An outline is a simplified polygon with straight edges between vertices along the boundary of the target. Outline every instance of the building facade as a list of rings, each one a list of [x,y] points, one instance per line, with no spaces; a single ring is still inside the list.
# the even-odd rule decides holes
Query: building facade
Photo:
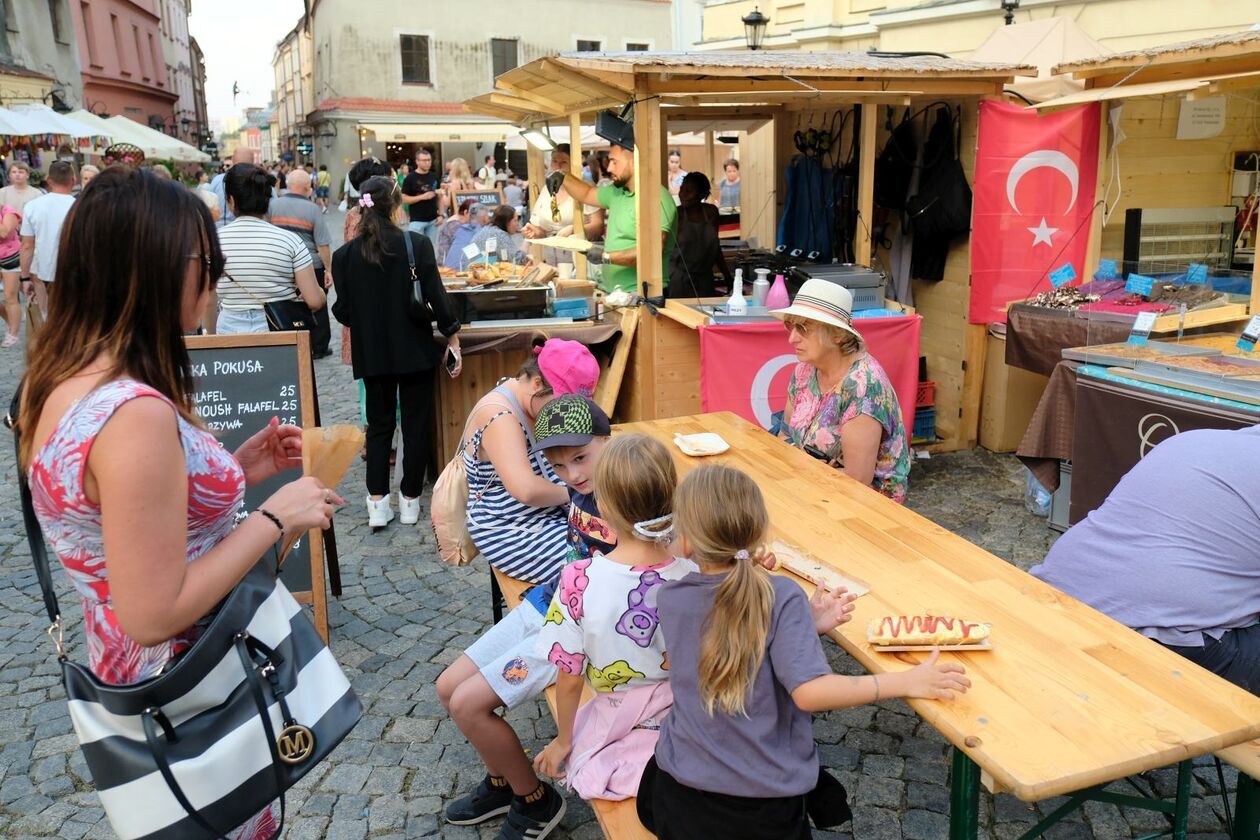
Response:
[[[166,128],[167,133],[191,145],[200,146],[200,131],[197,122],[194,76],[188,20],[191,10],[191,0],[157,0],[161,21],[162,43],[168,77],[171,81],[171,88],[178,96],[174,110],[174,122]]]
[[[204,55],[196,39],[190,37],[189,43],[192,72],[194,119],[197,129],[197,146],[202,147],[213,142],[209,124],[205,92],[206,72]]]
[[[82,106],[82,79],[74,24],[71,19],[71,0],[5,0],[0,6],[4,18],[0,23],[0,106],[23,103],[41,103],[63,110],[75,109]]]
[[[162,25],[158,0],[78,0],[70,9],[78,45],[81,69],[84,108],[100,116],[120,115],[160,130],[166,130],[175,123],[175,109],[179,96],[168,74],[162,43]]]
[[[281,155],[290,154],[293,160],[303,163],[312,161],[313,143],[313,132],[306,119],[307,114],[314,104],[313,43],[309,19],[304,16],[292,30],[277,45],[273,60],[275,83],[276,116],[278,125],[276,143]]]
[[[837,50],[939,51],[963,59],[984,42],[994,29],[1004,25],[1003,0],[710,0],[704,9],[702,38],[693,49],[741,50],[747,48],[742,18],[757,8],[770,19],[763,40],[764,49]],[[1253,26],[1260,18],[1260,8],[1254,0],[1214,0],[1210,3],[1189,3],[1180,0],[1018,0],[1013,11],[1016,24],[1056,16],[1068,17],[1104,46],[1115,51],[1136,49],[1237,31]]]
[[[488,0],[473,7],[457,3],[425,3],[423,14],[400,15],[396,4],[387,0],[312,0],[311,7],[314,67],[313,102],[306,116],[314,134],[314,163],[327,163],[336,180],[364,153],[404,160],[420,143],[435,147],[441,158],[464,157],[476,164],[495,133],[477,129],[489,120],[464,112],[462,101],[492,89],[495,76],[538,58],[568,51],[672,50],[672,0],[533,0],[526,10],[512,0]]]

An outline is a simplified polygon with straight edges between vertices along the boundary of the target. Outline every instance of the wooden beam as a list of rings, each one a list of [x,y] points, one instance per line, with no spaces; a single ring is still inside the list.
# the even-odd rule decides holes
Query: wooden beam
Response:
[[[660,94],[667,104],[680,101],[707,102],[736,102],[742,99],[751,102],[789,101],[799,98],[875,97],[920,96],[925,92],[914,86],[907,86],[914,89],[903,89],[897,88],[885,90],[858,89],[808,90],[802,88],[724,92],[716,92],[700,94]]]
[[[704,133],[705,147],[705,176],[712,179],[717,179],[717,164],[714,131],[711,129],[706,129]],[[715,204],[717,197],[715,194],[712,198]]]
[[[569,121],[570,139],[570,173],[580,179],[582,170],[582,145],[581,130],[582,116],[579,112],[570,115]],[[586,239],[584,224],[584,205],[575,199],[570,198],[573,208],[573,236],[582,239]],[[586,279],[588,269],[586,256],[582,253],[574,252],[574,261],[575,277]]]
[[[710,65],[700,64],[663,67],[658,65],[632,65],[627,61],[566,56],[560,60],[573,69],[606,73],[623,73],[632,70],[637,79],[655,76],[684,76],[737,77],[746,78],[751,74],[789,74],[796,78],[824,77],[833,79],[849,77],[870,80],[919,78],[966,82],[978,81],[1001,85],[1012,83],[1017,76],[1036,76],[1036,69],[1012,73],[997,71],[922,70],[908,73],[902,68],[883,70],[863,68],[807,67],[765,67],[754,65]],[[957,91],[953,86],[939,91],[943,94]]]
[[[508,82],[501,77],[496,82],[496,88],[519,98],[539,103],[558,114],[567,111],[567,106],[555,100]]]
[[[464,109],[469,112],[493,116],[516,123],[522,122],[530,115],[526,113],[514,108],[505,107],[491,104],[488,100],[488,94],[470,100],[464,104]]]
[[[895,80],[866,81],[855,79],[836,80],[813,78],[807,83],[810,88],[825,92],[847,91],[882,92],[903,87],[934,95],[978,95],[999,93],[1003,84],[990,81],[947,81],[907,77],[899,86]],[[658,77],[649,77],[647,83],[653,93],[661,95],[707,95],[727,93],[755,93],[779,91],[799,91],[808,89],[780,76],[762,79],[736,78],[706,79],[665,79]]]
[[[557,116],[564,115],[564,109],[548,106],[538,101],[505,93],[493,92],[489,94],[491,104],[512,108],[528,113],[536,113]]]
[[[649,95],[640,85],[636,90],[636,99],[642,100],[636,105],[635,146],[636,251],[638,290],[642,289],[646,280],[650,296],[663,293],[660,191],[662,179],[660,142],[663,134],[659,100]],[[656,345],[657,318],[649,316],[640,321],[635,340],[635,378],[640,384],[637,414],[645,419],[657,417]]]
[[[773,110],[766,107],[734,106],[719,106],[717,107],[687,108],[662,108],[661,111],[670,121],[688,119],[710,119],[737,118],[770,119],[774,116]]]
[[[860,111],[861,121],[860,136],[858,191],[858,221],[855,232],[854,254],[856,262],[860,265],[867,266],[871,265],[873,243],[874,171],[876,152],[875,143],[878,124],[878,108],[871,105],[863,104]]]
[[[1253,49],[1250,55],[1207,61],[1199,61],[1176,64],[1151,64],[1133,74],[1132,68],[1120,71],[1097,68],[1092,68],[1071,74],[1074,78],[1085,79],[1087,87],[1108,87],[1129,78],[1130,83],[1138,83],[1219,76],[1255,72],[1260,69],[1260,58]]]
[[[1196,75],[1208,75],[1204,68],[1209,66],[1214,67],[1222,62],[1240,58],[1256,60],[1256,48],[1253,41],[1237,44],[1221,45],[1210,49],[1210,55],[1204,55],[1207,50],[1178,50],[1147,56],[1114,58],[1092,62],[1066,63],[1051,68],[1053,73],[1071,73],[1073,77],[1079,79],[1117,74],[1123,75],[1139,67],[1145,67],[1138,75],[1143,75],[1149,70],[1166,67],[1197,67]]]
[[[1186,94],[1186,99],[1191,100],[1213,96],[1237,90],[1260,89],[1260,72],[1239,74],[1211,81],[1205,88],[1198,88]]]
[[[629,96],[628,92],[618,87],[588,75],[562,63],[558,60],[549,58],[542,61],[538,68],[540,74],[553,81],[567,84],[582,89],[591,91],[593,95],[619,100],[624,102]]]
[[[828,95],[819,96],[811,99],[787,101],[777,105],[781,110],[792,112],[817,110],[821,108],[828,110],[853,104],[864,105],[893,105],[910,106],[913,101],[913,94],[865,94],[860,96],[854,95],[835,97]]]

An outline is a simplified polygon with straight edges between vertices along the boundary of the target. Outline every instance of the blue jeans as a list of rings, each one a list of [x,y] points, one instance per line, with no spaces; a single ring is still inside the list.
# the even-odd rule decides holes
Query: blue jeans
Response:
[[[244,310],[236,310],[221,308],[218,314],[216,325],[217,334],[267,333],[269,328],[263,308]]]
[[[1260,624],[1227,631],[1219,640],[1205,639],[1206,643],[1203,647],[1187,647],[1167,645],[1170,649],[1193,662],[1254,694],[1260,695]]]
[[[436,220],[426,222],[410,221],[408,224],[408,230],[428,237],[432,242],[437,243],[433,234],[436,224]]]

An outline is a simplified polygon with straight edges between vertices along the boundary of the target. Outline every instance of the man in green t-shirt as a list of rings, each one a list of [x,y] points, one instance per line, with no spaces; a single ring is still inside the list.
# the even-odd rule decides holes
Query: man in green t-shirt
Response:
[[[589,261],[602,264],[601,288],[607,291],[640,292],[637,270],[637,219],[634,174],[633,138],[622,135],[620,140],[630,146],[623,145],[610,138],[609,173],[615,182],[610,186],[596,187],[570,173],[553,173],[549,178],[548,187],[554,196],[561,184],[551,185],[550,180],[563,178],[563,187],[575,200],[583,204],[601,206],[607,210],[607,228],[604,246],[594,245],[587,254]],[[667,267],[675,242],[674,233],[677,211],[673,198],[663,185],[658,184],[661,213],[662,258],[661,273],[665,286],[669,282]]]

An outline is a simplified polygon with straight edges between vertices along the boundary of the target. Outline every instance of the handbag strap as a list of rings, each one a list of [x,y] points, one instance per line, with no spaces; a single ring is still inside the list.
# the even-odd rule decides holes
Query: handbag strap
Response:
[[[248,286],[238,280],[225,270],[222,275],[234,283],[265,310],[266,306],[270,303],[275,303],[284,302],[288,300],[300,300],[300,295],[293,298],[270,302],[264,301],[248,288]]]
[[[525,433],[526,443],[530,456],[538,467],[540,475],[546,475],[546,469],[536,448],[536,441],[533,429],[526,419],[523,410],[514,394],[504,386],[497,386],[494,391],[503,395],[508,399],[511,408]]]
[[[13,397],[5,423],[13,433],[16,462],[19,466],[19,492],[27,538],[46,610],[50,623],[49,634],[60,633],[60,610],[53,586],[45,542],[41,526],[34,511],[32,497],[26,473],[21,468],[20,432],[17,423],[22,391],[24,383],[20,383]],[[53,636],[60,657],[64,657],[60,636]]]
[[[413,242],[409,231],[403,231],[404,239],[411,279],[413,282],[418,279],[416,271]]]

